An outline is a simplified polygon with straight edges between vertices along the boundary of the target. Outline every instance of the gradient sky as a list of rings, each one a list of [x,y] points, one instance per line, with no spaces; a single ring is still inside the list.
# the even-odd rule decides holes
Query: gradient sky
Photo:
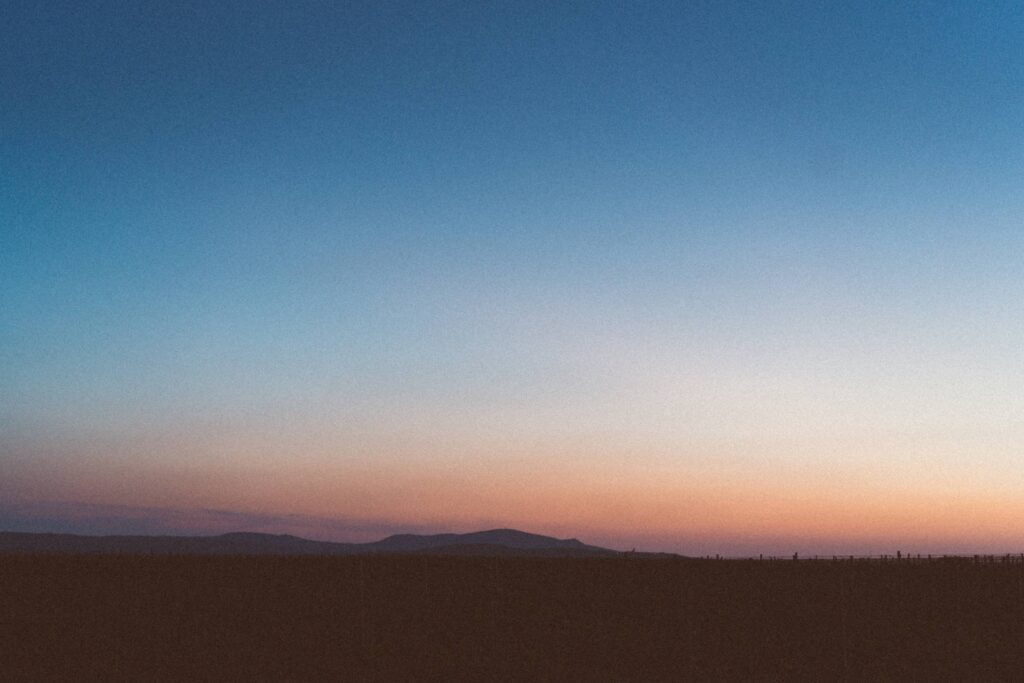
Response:
[[[1022,551],[1024,540],[1024,8],[1019,2],[777,3],[759,9],[738,3],[246,2],[7,3],[0,15],[0,528],[207,533],[243,528],[358,541],[400,530],[459,531],[508,526],[611,545],[698,554]]]

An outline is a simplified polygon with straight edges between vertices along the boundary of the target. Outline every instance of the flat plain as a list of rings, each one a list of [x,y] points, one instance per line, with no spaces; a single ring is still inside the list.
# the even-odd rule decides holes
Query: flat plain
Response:
[[[143,680],[166,679],[360,680],[545,679],[549,680],[774,679],[1018,679],[1024,669],[1024,563],[951,558],[931,561],[784,561],[617,558],[454,557],[450,556],[249,557],[12,554],[0,557],[0,649],[4,680]]]

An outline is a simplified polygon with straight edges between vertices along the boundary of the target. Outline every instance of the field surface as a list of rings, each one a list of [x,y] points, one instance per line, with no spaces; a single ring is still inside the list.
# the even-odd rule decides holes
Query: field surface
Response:
[[[951,560],[929,562],[731,561],[670,559],[389,556],[337,557],[192,557],[0,555],[0,654],[4,680],[130,680],[175,679],[367,680],[538,679],[556,680],[771,679],[885,680],[894,678],[1020,680],[1024,673],[1024,564]]]

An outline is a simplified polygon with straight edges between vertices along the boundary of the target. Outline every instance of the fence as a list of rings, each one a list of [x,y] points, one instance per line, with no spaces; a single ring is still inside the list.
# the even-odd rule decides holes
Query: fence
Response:
[[[885,563],[890,562],[913,563],[942,562],[967,562],[975,564],[1024,564],[1024,553],[1014,554],[976,554],[972,555],[950,554],[906,554],[899,551],[894,555],[885,554],[875,555],[810,555],[806,556],[795,553],[791,555],[769,555],[724,557],[720,555],[706,555],[697,559],[712,560],[778,562],[808,561],[821,562],[874,562]]]

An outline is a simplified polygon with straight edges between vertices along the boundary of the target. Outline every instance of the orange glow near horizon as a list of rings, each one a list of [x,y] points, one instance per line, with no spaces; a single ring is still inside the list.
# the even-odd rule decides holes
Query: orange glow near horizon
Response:
[[[8,498],[43,499],[142,507],[227,510],[250,515],[276,515],[320,519],[377,520],[383,527],[414,526],[442,531],[465,531],[494,527],[511,527],[617,546],[702,553],[780,552],[797,545],[807,552],[890,551],[897,545],[906,551],[949,552],[969,547],[1016,552],[1021,544],[1018,522],[1024,515],[1024,501],[991,487],[942,488],[934,478],[915,488],[912,480],[865,476],[863,469],[835,464],[827,473],[795,462],[745,468],[737,458],[731,466],[717,452],[712,464],[696,465],[664,456],[637,459],[634,452],[609,445],[589,451],[535,450],[527,454],[499,453],[500,457],[400,453],[387,458],[310,456],[285,463],[253,455],[203,459],[193,441],[193,457],[175,459],[113,456],[101,448],[84,459],[29,457],[15,465],[1,492]],[[315,526],[306,525],[303,532],[317,534]],[[336,529],[332,533],[337,541],[345,534]],[[170,446],[183,449],[187,439]]]

